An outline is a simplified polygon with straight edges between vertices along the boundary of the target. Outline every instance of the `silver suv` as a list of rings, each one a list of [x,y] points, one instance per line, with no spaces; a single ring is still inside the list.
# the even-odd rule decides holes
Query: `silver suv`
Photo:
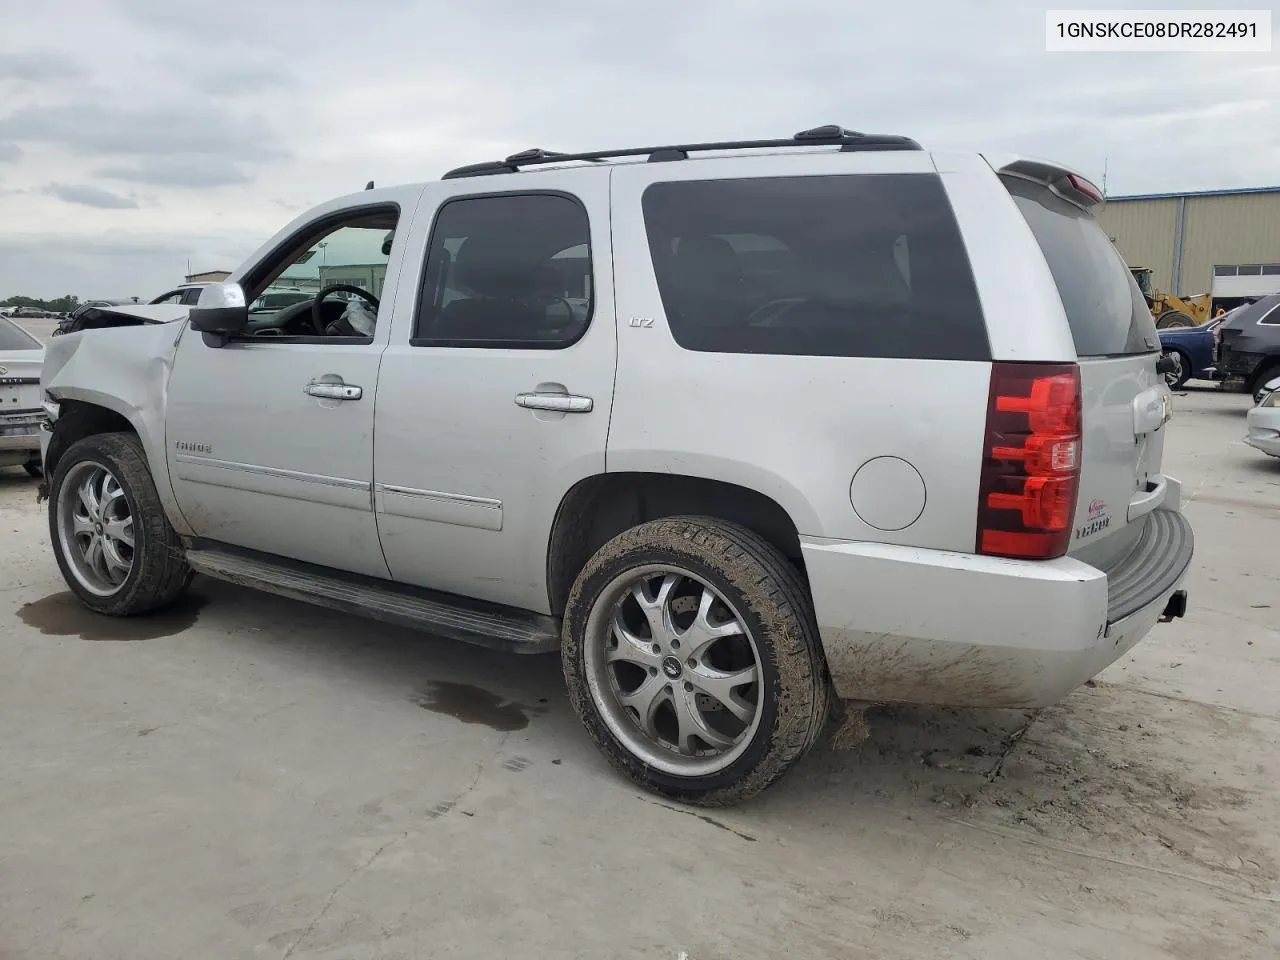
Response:
[[[911,140],[824,127],[783,140],[670,146],[570,155],[533,151],[453,171],[437,182],[362,192],[326,203],[287,225],[225,283],[207,286],[186,320],[89,330],[53,341],[45,368],[50,536],[67,583],[92,610],[131,616],[173,601],[195,572],[513,652],[560,651],[570,697],[586,728],[613,764],[645,788],[691,803],[732,804],[771,784],[816,742],[833,699],[1015,707],[1051,704],[1118,658],[1162,619],[1182,615],[1193,535],[1180,510],[1180,484],[1159,469],[1170,405],[1154,322],[1132,277],[1092,215],[1102,197],[1084,177],[1053,164],[1006,156],[930,153]],[[273,284],[320,284],[313,298],[259,318],[245,308]]]

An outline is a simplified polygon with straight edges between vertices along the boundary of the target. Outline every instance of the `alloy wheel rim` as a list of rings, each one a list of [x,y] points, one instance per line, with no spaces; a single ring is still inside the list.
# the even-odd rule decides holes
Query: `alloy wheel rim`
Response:
[[[759,727],[764,688],[759,650],[740,613],[714,588],[688,570],[668,565],[650,565],[616,577],[600,594],[588,617],[583,658],[590,695],[610,731],[632,754],[660,771],[680,776],[706,776],[727,768],[743,754]]]
[[[1171,387],[1175,385],[1181,377],[1183,368],[1180,354],[1176,352],[1170,352],[1167,356],[1172,360],[1173,369],[1165,375],[1167,384]]]
[[[111,597],[122,588],[132,570],[135,558],[134,522],[128,499],[119,481],[109,469],[91,460],[77,464],[69,470],[60,487],[57,513],[60,548],[77,581],[89,592],[100,597]]]

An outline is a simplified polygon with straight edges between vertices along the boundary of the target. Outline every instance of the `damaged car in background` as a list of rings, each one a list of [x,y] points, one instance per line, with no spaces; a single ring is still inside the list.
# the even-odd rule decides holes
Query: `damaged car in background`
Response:
[[[42,413],[41,408],[40,374],[45,350],[38,340],[8,317],[0,317],[0,467],[23,466],[31,476],[38,477],[42,475],[40,450]]]

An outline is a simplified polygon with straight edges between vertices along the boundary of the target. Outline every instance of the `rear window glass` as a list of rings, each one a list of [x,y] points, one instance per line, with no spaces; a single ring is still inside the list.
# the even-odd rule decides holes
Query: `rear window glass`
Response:
[[[1104,356],[1146,353],[1157,350],[1159,341],[1153,317],[1142,294],[1119,253],[1092,216],[1044,187],[1012,176],[1002,179],[1036,238],[1054,278],[1072,333],[1078,356]]]
[[[0,350],[33,350],[40,349],[41,344],[11,322],[0,317]]]
[[[673,338],[686,350],[729,353],[976,360],[991,359],[981,308],[963,242],[939,177],[931,174],[894,174],[656,182],[643,193],[643,212],[659,291]]]

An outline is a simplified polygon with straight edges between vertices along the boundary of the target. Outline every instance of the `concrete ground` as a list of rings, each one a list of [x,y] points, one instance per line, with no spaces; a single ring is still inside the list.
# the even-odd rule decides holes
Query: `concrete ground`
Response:
[[[1182,478],[1198,541],[1187,619],[1155,630],[1131,655],[1061,704],[1040,714],[895,708],[872,713],[872,739],[846,751],[823,745],[757,802],[715,813],[682,809],[643,794],[610,772],[568,710],[555,657],[509,658],[198,579],[186,604],[166,615],[130,622],[96,620],[69,599],[52,558],[35,484],[13,469],[0,475],[0,959],[176,960],[180,958],[670,958],[1125,958],[1273,958],[1280,954],[1280,465],[1243,445],[1245,397],[1196,390],[1178,398],[1165,467]]]

